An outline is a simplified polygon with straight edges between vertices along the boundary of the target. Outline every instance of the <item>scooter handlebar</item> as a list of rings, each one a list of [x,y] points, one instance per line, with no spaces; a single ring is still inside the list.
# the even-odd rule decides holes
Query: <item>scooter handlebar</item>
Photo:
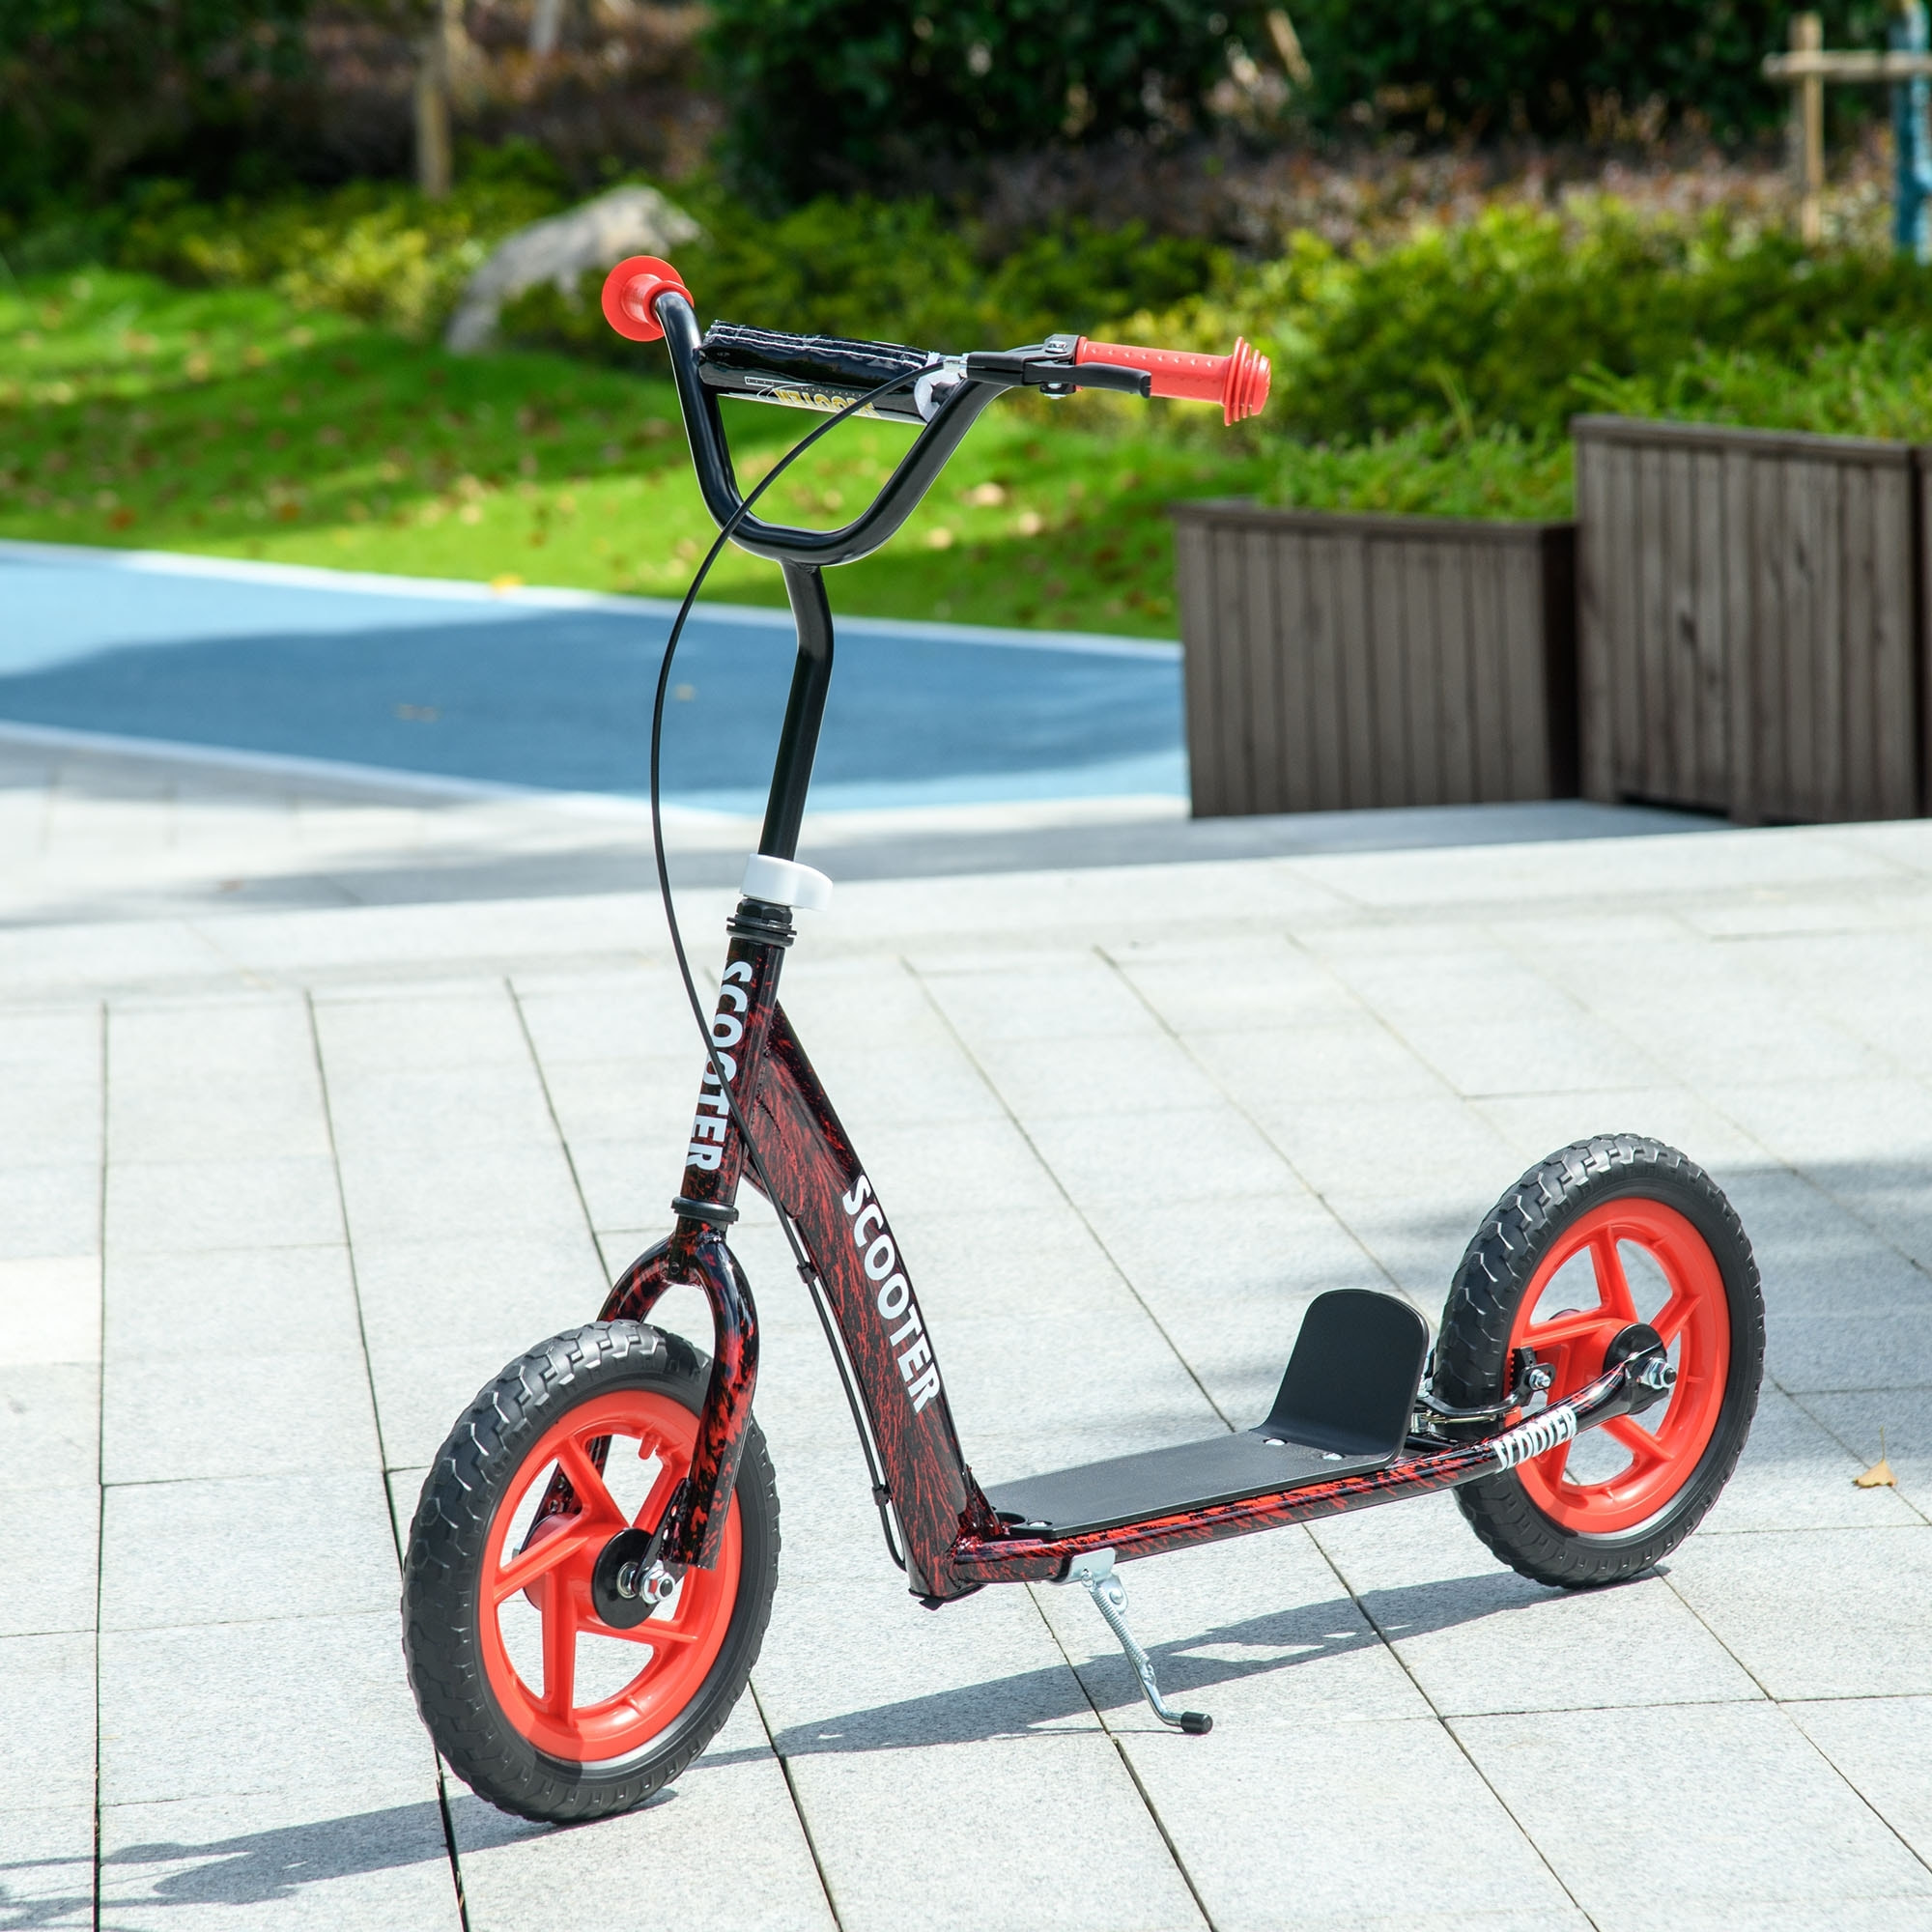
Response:
[[[656,314],[657,299],[667,292],[680,294],[688,303],[692,294],[673,266],[658,257],[639,256],[622,261],[610,271],[603,286],[601,307],[608,324],[620,335],[638,342],[652,342],[662,339],[665,330]]]
[[[1230,426],[1260,412],[1268,398],[1271,376],[1269,361],[1239,337],[1231,355],[1213,355],[1092,341],[1082,336],[1074,346],[1074,364],[1102,364],[1147,371],[1151,379],[1151,394],[1156,397],[1218,402],[1223,406],[1225,422]]]

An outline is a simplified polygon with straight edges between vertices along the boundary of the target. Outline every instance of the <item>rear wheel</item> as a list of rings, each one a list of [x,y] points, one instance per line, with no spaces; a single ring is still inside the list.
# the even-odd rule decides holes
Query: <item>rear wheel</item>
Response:
[[[1641,1321],[1656,1329],[1678,1375],[1667,1402],[1592,1429],[1509,1472],[1459,1489],[1458,1501],[1475,1531],[1505,1563],[1538,1581],[1574,1588],[1621,1580],[1655,1563],[1690,1533],[1720,1493],[1736,1464],[1754,1414],[1762,1370],[1765,1318],[1756,1264],[1739,1221],[1717,1184],[1683,1154],[1653,1140],[1618,1134],[1577,1143],[1529,1170],[1486,1217],[1464,1255],[1444,1311],[1434,1387],[1457,1406],[1496,1402],[1512,1382],[1515,1351],[1527,1349],[1553,1371],[1552,1401],[1573,1393],[1603,1373],[1607,1348],[1624,1328]]]
[[[456,1426],[426,1480],[407,1549],[404,1597],[405,1653],[418,1708],[446,1762],[483,1798],[521,1816],[556,1822],[596,1817],[638,1804],[682,1772],[716,1733],[743,1690],[762,1640],[775,1586],[779,1540],[776,1484],[759,1431],[751,1427],[717,1566],[687,1573],[668,1601],[633,1629],[615,1629],[597,1614],[591,1577],[603,1548],[623,1529],[653,1527],[692,1459],[709,1363],[680,1339],[634,1321],[599,1322],[551,1341],[506,1368]]]

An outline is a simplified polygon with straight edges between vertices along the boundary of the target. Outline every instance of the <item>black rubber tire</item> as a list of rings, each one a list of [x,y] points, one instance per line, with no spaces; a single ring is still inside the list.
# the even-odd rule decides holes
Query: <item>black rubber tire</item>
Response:
[[[633,1321],[593,1323],[552,1339],[511,1364],[477,1398],[452,1431],[424,1483],[404,1563],[403,1639],[409,1678],[420,1715],[444,1761],[480,1796],[505,1811],[532,1820],[560,1823],[593,1819],[632,1808],[677,1777],[707,1746],[742,1694],[761,1646],[776,1585],[781,1535],[775,1475],[760,1431],[751,1426],[736,1484],[741,1524],[740,1586],[723,1647],[696,1692],[665,1731],[620,1764],[588,1768],[540,1752],[509,1720],[490,1688],[480,1654],[478,1609],[487,1527],[534,1442],[571,1409],[616,1387],[645,1386],[699,1413],[710,1361],[681,1338]]]
[[[1585,1535],[1553,1520],[1530,1498],[1517,1470],[1461,1487],[1456,1492],[1462,1512],[1484,1543],[1506,1564],[1537,1582],[1567,1588],[1596,1587],[1626,1580],[1655,1564],[1690,1534],[1719,1495],[1737,1464],[1754,1415],[1762,1375],[1765,1324],[1761,1284],[1750,1245],[1730,1204],[1710,1177],[1679,1151],[1650,1138],[1619,1134],[1597,1136],[1563,1149],[1527,1171],[1485,1217],[1466,1249],[1447,1299],[1436,1350],[1434,1387],[1442,1400],[1462,1407],[1495,1402],[1504,1394],[1512,1334],[1521,1300],[1542,1262],[1568,1226],[1583,1213],[1616,1198],[1651,1198],[1676,1209],[1694,1226],[1716,1260],[1729,1304],[1730,1356],[1726,1384],[1713,1436],[1685,1483],[1655,1516],[1617,1534]]]

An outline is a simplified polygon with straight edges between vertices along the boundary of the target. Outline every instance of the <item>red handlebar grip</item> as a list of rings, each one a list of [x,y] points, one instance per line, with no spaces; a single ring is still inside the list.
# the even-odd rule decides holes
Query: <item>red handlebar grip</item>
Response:
[[[1100,363],[1144,370],[1151,376],[1152,396],[1218,402],[1223,406],[1225,423],[1231,425],[1260,412],[1267,400],[1270,384],[1270,363],[1239,337],[1232,354],[1220,356],[1090,341],[1083,336],[1075,347],[1074,363]]]
[[[623,260],[609,272],[602,293],[602,313],[614,331],[634,341],[648,342],[659,340],[665,333],[654,313],[656,301],[665,292],[675,292],[692,301],[691,294],[672,265],[659,258],[640,256]]]

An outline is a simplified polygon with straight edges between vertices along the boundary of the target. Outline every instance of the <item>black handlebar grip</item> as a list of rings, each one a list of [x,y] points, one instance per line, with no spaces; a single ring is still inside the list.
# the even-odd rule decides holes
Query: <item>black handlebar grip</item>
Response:
[[[914,392],[916,377],[941,366],[942,357],[903,345],[774,331],[719,322],[709,328],[698,346],[698,374],[707,386],[747,397],[820,409],[838,409],[895,378],[904,378],[903,387],[878,399],[872,407],[876,412],[918,421],[923,419]]]

